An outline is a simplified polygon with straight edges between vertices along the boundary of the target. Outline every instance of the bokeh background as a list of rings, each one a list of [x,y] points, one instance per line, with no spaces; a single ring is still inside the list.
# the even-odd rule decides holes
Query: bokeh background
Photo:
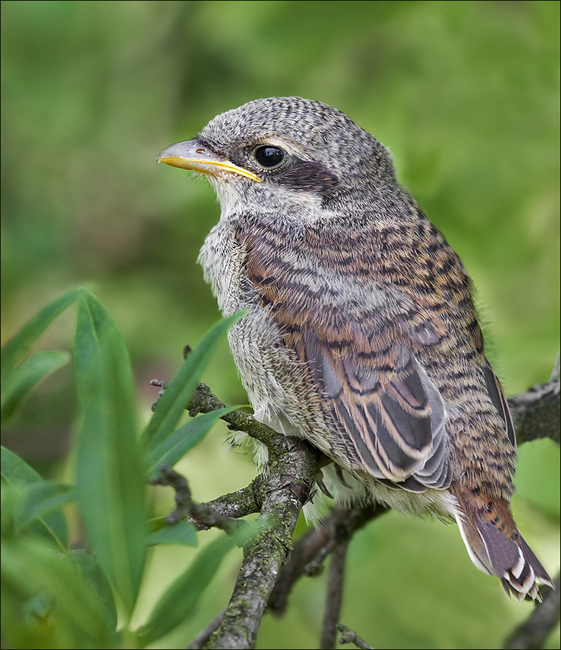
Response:
[[[196,261],[198,250],[220,212],[210,186],[187,173],[154,164],[158,151],[175,142],[191,138],[215,115],[257,97],[298,95],[335,105],[392,149],[400,178],[461,256],[476,285],[490,356],[509,396],[548,379],[559,351],[559,2],[236,2],[159,2],[2,2],[2,340],[7,340],[42,306],[72,286],[90,285],[118,323],[130,349],[138,386],[140,420],[145,421],[156,395],[147,380],[171,376],[180,363],[183,344],[195,344],[219,314]],[[377,648],[498,648],[514,625],[529,615],[532,606],[507,601],[498,583],[473,569],[455,526],[410,519],[391,512],[358,535],[351,546],[342,620]],[[70,368],[44,382],[3,434],[3,441],[45,475],[60,480],[71,479],[75,401]],[[513,509],[526,538],[553,574],[559,569],[559,450],[548,440],[521,447]],[[255,475],[251,461],[241,452],[226,453],[225,431],[219,428],[181,464],[199,501],[240,488]],[[288,614],[282,619],[265,618],[259,638],[259,648],[317,647],[324,596],[324,576],[299,583]],[[154,552],[137,618],[140,622],[153,601],[197,551],[168,547]],[[232,555],[182,635],[169,636],[167,647],[182,647],[227,603],[238,560]],[[247,401],[224,343],[203,377],[226,403]],[[43,344],[48,347],[71,348],[72,314],[56,322]],[[163,512],[172,505],[169,494],[155,493],[155,507]],[[546,647],[560,647],[558,630]]]

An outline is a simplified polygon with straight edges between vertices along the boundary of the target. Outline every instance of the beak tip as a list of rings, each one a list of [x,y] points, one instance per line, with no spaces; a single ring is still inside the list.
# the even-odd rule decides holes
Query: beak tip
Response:
[[[156,158],[156,163],[158,164],[165,161],[168,156],[168,151],[169,147],[160,152]]]

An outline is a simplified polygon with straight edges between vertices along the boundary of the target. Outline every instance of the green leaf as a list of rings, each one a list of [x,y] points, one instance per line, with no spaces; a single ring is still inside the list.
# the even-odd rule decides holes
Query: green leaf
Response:
[[[20,501],[16,521],[17,526],[21,528],[25,528],[34,520],[41,519],[50,513],[61,508],[64,505],[72,501],[76,500],[76,490],[74,486],[48,481],[41,481],[30,484],[25,488],[20,496]]]
[[[183,413],[186,405],[198,382],[199,376],[222,337],[230,327],[247,313],[245,309],[217,322],[205,335],[197,347],[191,352],[179,371],[167,386],[157,404],[153,415],[143,433],[143,440],[150,444],[150,449],[155,449],[171,435]]]
[[[196,527],[191,523],[186,521],[180,522],[174,525],[168,525],[162,517],[161,520],[162,525],[148,535],[148,545],[173,544],[196,547],[197,545]]]
[[[80,288],[68,292],[39,311],[3,348],[1,354],[1,377],[3,382],[7,376],[23,359],[54,319],[76,300],[77,298],[85,293],[84,289]]]
[[[48,611],[43,612],[59,629],[64,629],[67,645],[71,636],[74,645],[56,646],[52,647],[103,648],[115,648],[115,632],[112,621],[107,617],[103,603],[93,587],[84,577],[67,555],[63,555],[34,538],[21,537],[16,540],[2,540],[2,584],[7,587],[8,593],[18,593],[30,599],[41,593],[45,594],[44,599],[47,604],[52,597],[54,610],[51,615]]]
[[[41,476],[18,456],[2,446],[1,451],[1,471],[2,477],[7,483],[18,491],[31,485],[42,481]],[[28,529],[29,532],[42,538],[47,538],[50,542],[54,541],[61,549],[66,550],[68,546],[68,532],[65,518],[61,512],[53,512],[43,516]]]
[[[96,298],[90,294],[84,294],[79,300],[74,352],[76,382],[81,411],[77,449],[77,492],[86,529],[97,558],[118,595],[127,617],[131,614],[139,589],[144,567],[146,548],[144,465],[137,435],[134,387],[128,352],[116,325]]]
[[[39,474],[23,460],[13,452],[2,446],[1,449],[1,472],[2,478],[15,487],[23,487],[42,480]]]
[[[67,363],[71,356],[67,352],[53,351],[41,351],[30,357],[6,375],[2,386],[1,407],[1,421],[3,425],[13,414],[36,384],[47,375],[62,365]]]
[[[231,406],[197,416],[175,431],[171,435],[149,450],[147,475],[149,479],[154,478],[159,472],[161,465],[172,467],[191,449],[201,441],[219,418],[239,407]]]
[[[97,594],[104,609],[106,623],[109,630],[113,630],[117,628],[118,617],[111,588],[106,575],[97,563],[92,555],[83,550],[76,550],[69,553],[69,558],[76,566],[84,578],[93,588]]]
[[[235,539],[222,534],[218,539],[207,546],[197,555],[187,570],[182,573],[166,590],[154,607],[147,622],[138,632],[145,646],[152,643],[171,631],[191,617],[204,591],[217,571],[222,560],[225,556],[236,544]]]

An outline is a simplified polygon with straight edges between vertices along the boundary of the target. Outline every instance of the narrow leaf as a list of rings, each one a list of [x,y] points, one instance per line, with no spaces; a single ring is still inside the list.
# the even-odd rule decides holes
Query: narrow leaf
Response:
[[[1,449],[1,472],[2,478],[15,487],[23,487],[36,482],[42,480],[40,475],[22,459],[13,452],[2,446]]]
[[[52,512],[59,509],[64,505],[72,501],[76,500],[76,491],[74,486],[48,481],[41,481],[30,484],[25,488],[20,496],[20,500],[16,522],[17,526],[21,528],[27,527],[32,521],[43,518]]]
[[[30,357],[6,375],[2,386],[1,407],[1,423],[5,423],[22,403],[29,393],[40,380],[68,361],[71,357],[67,352],[53,351],[41,351]]]
[[[110,585],[106,576],[91,554],[83,550],[74,550],[69,554],[69,558],[78,569],[84,578],[95,591],[101,602],[105,613],[105,619],[108,630],[115,630],[117,626],[118,617]]]
[[[42,481],[40,475],[23,460],[18,456],[2,446],[1,451],[1,470],[2,478],[11,486],[19,491],[30,485]],[[65,518],[61,512],[53,512],[43,516],[27,530],[33,534],[54,543],[64,551],[68,548],[68,532]]]
[[[168,525],[163,520],[163,525],[149,534],[148,539],[148,545],[175,544],[196,547],[197,543],[196,528],[192,523],[185,521],[180,522],[174,525]]]
[[[1,354],[1,376],[3,381],[8,373],[18,365],[30,350],[54,319],[76,300],[80,295],[84,294],[85,290],[81,288],[68,292],[39,311],[3,348]]]
[[[237,408],[236,406],[230,406],[208,413],[199,415],[182,426],[148,452],[147,475],[149,479],[154,478],[158,473],[162,464],[172,467],[191,449],[203,439],[219,418]]]
[[[217,571],[224,556],[237,544],[232,538],[225,535],[221,536],[198,553],[187,570],[182,573],[170,586],[155,605],[146,624],[138,632],[145,646],[152,643],[171,631],[191,617],[204,591]]]
[[[95,297],[88,293],[79,299],[74,353],[76,381],[81,413],[77,451],[77,488],[81,510],[91,543],[99,562],[119,596],[127,617],[131,613],[137,597],[144,566],[146,542],[145,515],[145,491],[142,456],[136,433],[136,410],[133,381],[128,353],[116,325]]]
[[[248,311],[241,311],[217,322],[205,335],[197,347],[191,352],[179,371],[167,386],[156,406],[154,413],[143,434],[143,439],[154,449],[166,439],[174,430],[185,409],[187,403],[197,384],[199,376],[222,337],[233,324],[245,315]]]

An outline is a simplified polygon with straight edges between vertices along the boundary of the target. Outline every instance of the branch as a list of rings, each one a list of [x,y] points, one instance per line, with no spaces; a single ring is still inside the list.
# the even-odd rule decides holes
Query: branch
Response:
[[[338,623],[337,628],[341,635],[339,642],[341,644],[354,643],[356,647],[366,650],[373,650],[371,646],[348,627]]]
[[[266,445],[270,452],[278,455],[286,451],[289,445],[287,437],[277,432],[271,428],[259,422],[252,415],[236,410],[224,415],[221,419],[227,422],[229,430],[242,431]],[[199,413],[207,413],[227,406],[219,400],[204,383],[199,383],[186,407],[191,417],[195,417]]]
[[[264,444],[269,449],[269,464],[267,471],[242,490],[222,496],[206,504],[193,504],[185,479],[170,470],[164,480],[176,489],[177,508],[170,517],[170,523],[188,515],[205,527],[216,526],[230,532],[241,523],[236,518],[260,511],[259,521],[262,525],[257,536],[244,547],[244,558],[230,602],[221,619],[217,618],[194,642],[198,648],[208,639],[207,648],[253,648],[266,605],[275,614],[283,613],[292,585],[302,576],[318,571],[328,554],[333,553],[321,647],[334,647],[336,626],[341,603],[344,560],[348,544],[355,532],[369,521],[389,510],[384,506],[356,508],[336,508],[319,529],[309,530],[297,540],[291,553],[293,532],[300,510],[309,497],[319,470],[329,459],[300,439],[287,437],[256,421],[253,416],[239,411],[233,411],[223,417],[230,429],[244,432]],[[519,442],[548,436],[559,442],[559,375],[545,383],[509,400],[516,426]],[[200,383],[187,406],[191,416],[223,408],[224,404],[214,396],[206,385]],[[361,647],[370,647],[356,635],[350,641]]]
[[[176,508],[166,519],[166,524],[175,525],[180,521],[186,519],[193,521],[201,529],[216,527],[222,529],[228,534],[232,534],[246,523],[223,514],[206,504],[200,504],[193,502],[187,480],[174,470],[164,464],[160,469],[160,474],[152,483],[172,487],[175,491]]]
[[[279,616],[284,613],[291,590],[298,579],[304,575],[315,575],[320,569],[321,565],[327,556],[339,543],[343,543],[351,539],[356,532],[372,520],[382,515],[390,509],[382,505],[368,505],[363,507],[347,508],[337,508],[333,510],[330,516],[326,518],[319,529],[310,529],[300,536],[295,543],[292,553],[282,570],[271,594],[268,605],[271,612]]]
[[[199,634],[191,643],[188,647],[188,650],[199,650],[203,648],[208,641],[210,637],[218,628],[222,621],[224,615],[225,609],[217,615],[213,621],[202,630]]]
[[[509,405],[515,426],[517,440],[519,444],[535,439],[550,438],[559,444],[560,440],[560,393],[559,358],[556,367],[553,372],[551,379],[545,384],[534,386],[523,393],[508,400]]]
[[[261,483],[261,492],[256,499],[263,503],[259,519],[263,524],[263,530],[244,547],[244,556],[233,593],[219,628],[211,637],[207,648],[253,648],[264,611],[280,570],[289,555],[292,544],[292,534],[301,509],[308,498],[321,463],[321,454],[303,441],[287,438],[290,449],[284,444],[284,451],[279,455],[270,452],[267,480]]]
[[[337,630],[336,626],[339,620],[342,604],[345,566],[346,556],[350,540],[346,539],[335,546],[332,554],[329,571],[327,592],[320,645],[321,650],[330,650],[336,646],[336,636]]]
[[[258,475],[248,486],[233,493],[228,493],[206,503],[206,505],[224,516],[238,518],[259,512],[261,505],[259,501],[259,495],[263,489],[262,484],[265,479],[262,475]]]

